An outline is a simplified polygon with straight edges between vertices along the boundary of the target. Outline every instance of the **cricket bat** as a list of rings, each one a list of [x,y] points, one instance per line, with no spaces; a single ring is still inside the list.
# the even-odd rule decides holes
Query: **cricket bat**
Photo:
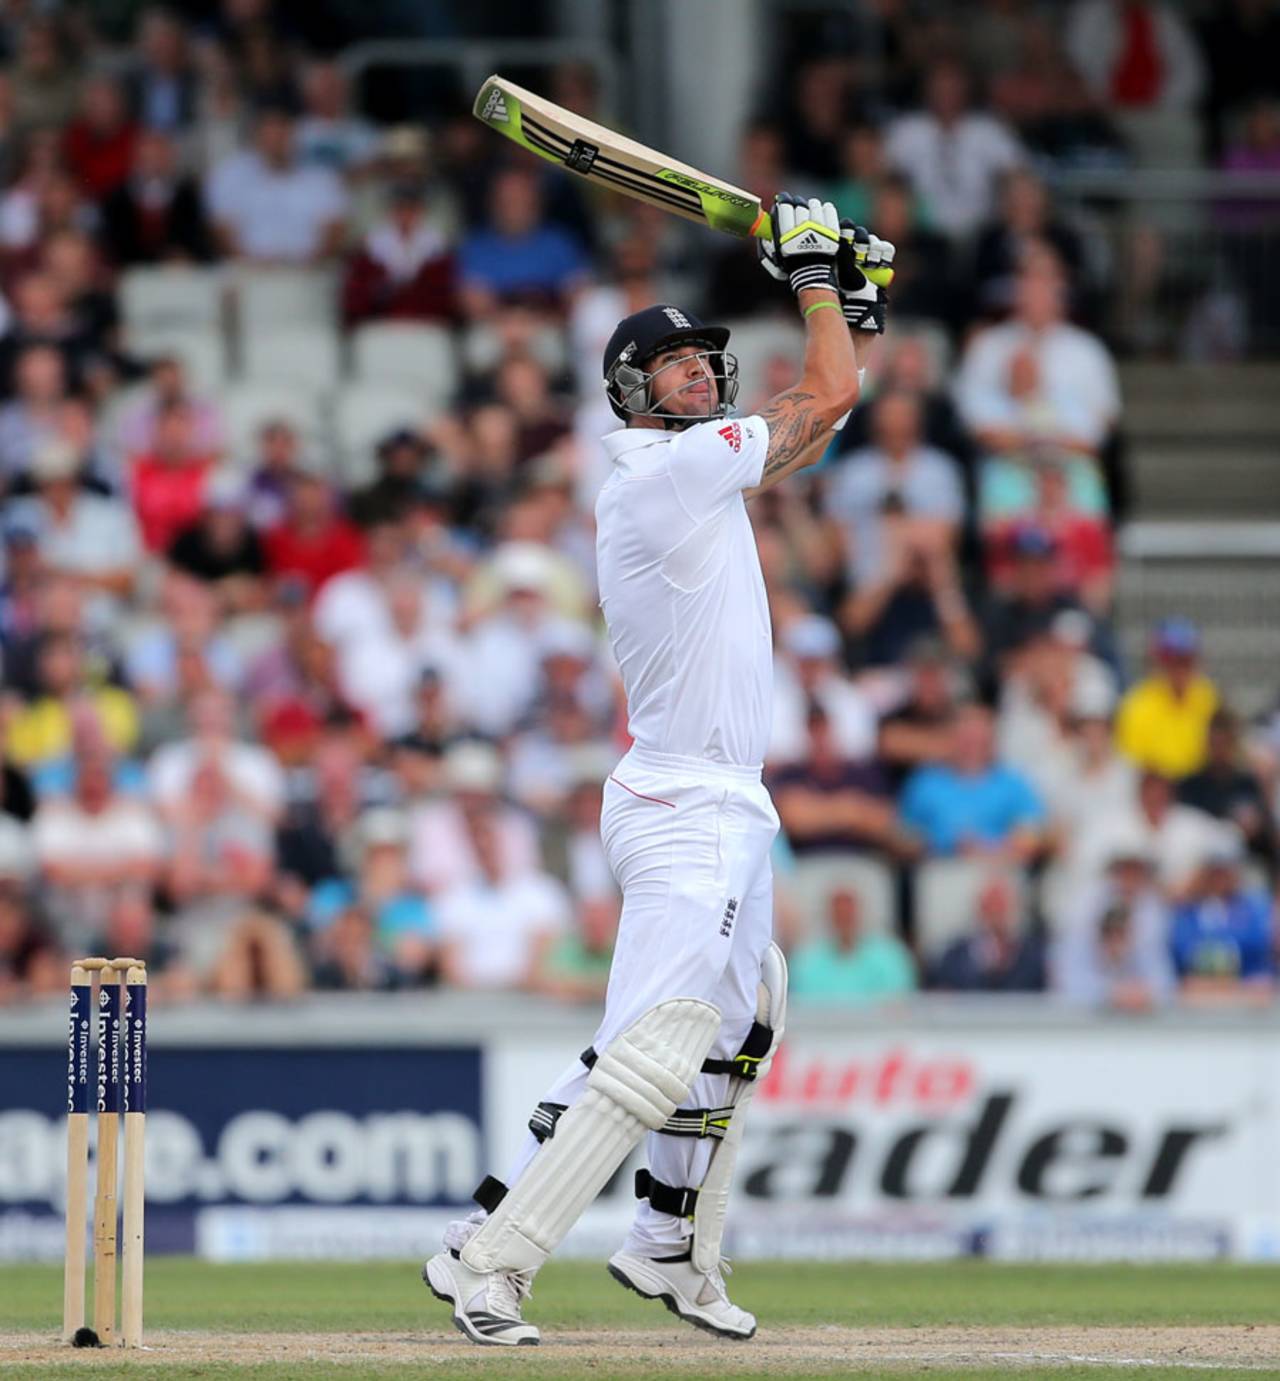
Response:
[[[472,109],[475,117],[533,154],[603,186],[721,232],[741,237],[769,238],[773,234],[769,215],[756,195],[726,183],[567,110],[496,74],[483,82]],[[884,288],[893,280],[892,268],[867,270],[868,279]]]

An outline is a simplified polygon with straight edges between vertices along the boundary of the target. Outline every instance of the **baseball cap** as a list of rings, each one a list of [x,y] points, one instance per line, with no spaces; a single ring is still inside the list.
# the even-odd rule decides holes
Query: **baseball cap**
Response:
[[[456,744],[447,751],[444,766],[447,786],[454,791],[490,794],[497,794],[502,787],[504,775],[503,762],[498,750],[488,743],[476,740],[468,740]]]
[[[1153,637],[1153,645],[1156,655],[1188,657],[1196,656],[1200,649],[1200,632],[1190,620],[1180,617],[1170,617],[1162,620],[1156,626]]]
[[[506,543],[494,555],[494,570],[505,591],[526,590],[545,592],[551,582],[552,572],[552,559],[547,549],[537,543],[519,541]]]
[[[810,615],[799,618],[788,626],[783,639],[786,650],[796,659],[825,659],[837,656],[840,650],[841,642],[839,631],[831,621],[818,615]]]

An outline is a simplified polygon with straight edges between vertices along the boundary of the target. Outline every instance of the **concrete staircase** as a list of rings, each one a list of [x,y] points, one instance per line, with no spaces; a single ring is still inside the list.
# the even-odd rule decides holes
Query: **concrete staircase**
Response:
[[[1132,669],[1140,668],[1151,623],[1164,615],[1178,613],[1196,620],[1204,633],[1207,661],[1235,705],[1247,714],[1273,702],[1280,690],[1280,364],[1205,366],[1145,363],[1128,365],[1121,371],[1133,498],[1131,520],[1121,536],[1122,562],[1116,606],[1121,638]]]

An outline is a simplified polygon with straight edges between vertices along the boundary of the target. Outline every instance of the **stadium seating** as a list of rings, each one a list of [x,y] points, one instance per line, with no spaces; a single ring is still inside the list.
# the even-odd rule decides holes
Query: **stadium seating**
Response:
[[[459,368],[450,333],[440,325],[388,322],[367,324],[357,329],[352,338],[352,372],[355,379],[372,384],[404,385],[415,389],[432,411],[444,407],[455,393],[459,382]]]

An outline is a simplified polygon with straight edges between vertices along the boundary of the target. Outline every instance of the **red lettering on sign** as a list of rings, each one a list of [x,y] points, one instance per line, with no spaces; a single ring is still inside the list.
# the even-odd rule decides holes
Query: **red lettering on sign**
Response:
[[[785,1043],[776,1055],[768,1075],[758,1088],[757,1097],[774,1104],[829,1107],[860,1103],[878,1106],[905,1105],[935,1111],[962,1105],[972,1097],[977,1087],[977,1074],[971,1062],[962,1058],[942,1056],[914,1057],[908,1049],[896,1048],[863,1059],[831,1062],[820,1057],[796,1060]]]

